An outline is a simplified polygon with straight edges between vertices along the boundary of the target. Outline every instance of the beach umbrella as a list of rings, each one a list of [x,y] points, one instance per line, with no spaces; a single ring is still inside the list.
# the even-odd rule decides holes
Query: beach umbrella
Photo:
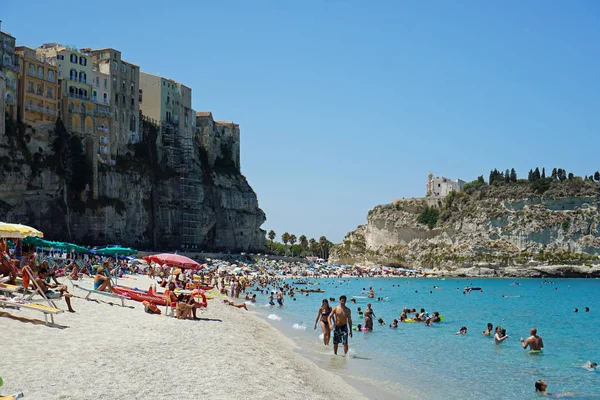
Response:
[[[113,255],[117,256],[118,255],[131,255],[136,254],[139,252],[137,250],[129,248],[125,248],[117,246],[113,247],[109,247],[95,250],[94,253],[100,255],[107,255],[111,256]]]
[[[0,222],[0,237],[9,238],[24,238],[28,236],[43,238],[43,233],[35,228],[24,225],[19,224],[15,224]]]
[[[185,269],[202,269],[201,265],[197,262],[187,257],[177,254],[164,253],[160,254],[154,255],[144,257],[145,260],[149,262],[153,261],[162,265],[181,267]]]

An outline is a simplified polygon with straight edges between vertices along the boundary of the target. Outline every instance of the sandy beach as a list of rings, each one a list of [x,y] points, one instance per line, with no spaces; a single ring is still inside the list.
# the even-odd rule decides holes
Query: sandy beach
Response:
[[[295,344],[252,312],[223,305],[220,296],[209,301],[208,310],[198,312],[201,321],[182,320],[145,313],[141,303],[126,300],[126,307],[107,304],[112,298],[94,295],[100,302],[83,300],[85,292],[69,287],[76,296],[72,300],[76,314],[66,312],[55,317],[56,323],[67,328],[61,329],[4,317],[0,318],[0,330],[3,340],[3,354],[0,358],[0,375],[4,382],[0,394],[24,393],[27,399],[136,399],[159,398],[188,399],[206,398],[249,399],[275,398],[298,399],[365,398],[361,393],[331,372],[323,370],[294,351]],[[144,276],[136,279],[120,279],[119,284],[147,289],[151,281]],[[23,310],[0,309],[16,316],[44,320],[40,313]],[[62,309],[67,309],[63,299],[56,303]],[[82,283],[90,288],[90,279]]]

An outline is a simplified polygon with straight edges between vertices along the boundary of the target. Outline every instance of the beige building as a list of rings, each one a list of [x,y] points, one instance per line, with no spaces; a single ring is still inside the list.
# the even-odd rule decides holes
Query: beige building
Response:
[[[90,50],[95,64],[100,72],[109,76],[111,98],[110,103],[111,112],[113,119],[111,130],[111,135],[115,137],[111,140],[113,144],[110,148],[112,158],[121,151],[124,151],[127,144],[139,141],[140,123],[139,89],[140,81],[140,71],[138,66],[122,60],[120,51],[110,48]]]
[[[1,20],[0,23],[0,71],[2,71],[4,75],[6,89],[4,95],[6,113],[15,120],[17,119],[18,83],[18,75],[19,67],[15,53],[16,39],[8,33],[1,30]]]
[[[438,197],[443,197],[447,196],[450,192],[455,191],[460,191],[465,182],[459,179],[455,181],[444,177],[434,177],[433,173],[429,171],[426,187],[426,192],[427,196]]]
[[[116,147],[115,136],[110,133],[113,126],[113,121],[112,112],[110,107],[111,99],[111,91],[110,76],[99,71],[98,65],[94,65],[92,72],[92,99],[95,104],[95,113],[96,131],[98,138],[98,151],[99,161],[103,163],[111,163],[111,147]]]
[[[41,56],[37,55],[35,50],[24,46],[16,47],[15,52],[18,56],[20,68],[18,92],[18,119],[29,125],[34,126],[49,124],[54,124],[58,116],[59,96],[57,67],[51,63],[43,60]]]
[[[76,48],[55,43],[47,43],[36,49],[36,53],[40,56],[41,60],[55,64],[58,71],[60,99],[59,108],[62,119],[68,131],[82,135],[95,135],[94,111],[94,104],[91,98],[92,89],[91,85],[92,67],[92,58],[89,53],[79,52]]]
[[[178,128],[180,123],[180,114],[182,102],[180,88],[181,84],[173,80],[143,72],[140,73],[140,108],[143,115],[162,123]],[[190,90],[190,99],[191,97],[191,88]]]

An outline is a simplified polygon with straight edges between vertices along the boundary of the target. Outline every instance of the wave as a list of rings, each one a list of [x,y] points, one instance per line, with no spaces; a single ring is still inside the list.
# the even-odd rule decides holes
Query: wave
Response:
[[[304,331],[306,330],[306,326],[296,323],[292,325],[292,328],[299,330],[304,330]]]
[[[283,319],[279,316],[275,314],[271,314],[266,317],[271,320],[278,321],[282,320]]]

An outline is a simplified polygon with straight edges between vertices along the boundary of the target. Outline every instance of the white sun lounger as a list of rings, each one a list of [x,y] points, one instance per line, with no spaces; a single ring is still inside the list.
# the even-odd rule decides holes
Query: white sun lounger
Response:
[[[85,299],[89,300],[91,295],[94,294],[105,295],[103,296],[111,297],[116,299],[120,299],[122,308],[123,307],[125,307],[124,301],[126,297],[114,293],[102,291],[95,290],[88,288],[82,286],[76,283],[72,282],[73,286],[78,288],[79,289],[84,291],[87,292]]]
[[[57,308],[51,307],[44,305],[33,303],[24,302],[20,302],[13,300],[4,300],[0,299],[0,306],[4,307],[9,306],[17,308],[21,308],[38,311],[44,313],[45,319],[46,324],[48,324],[48,316],[50,316],[51,322],[54,325],[54,315],[64,312],[64,311]]]

